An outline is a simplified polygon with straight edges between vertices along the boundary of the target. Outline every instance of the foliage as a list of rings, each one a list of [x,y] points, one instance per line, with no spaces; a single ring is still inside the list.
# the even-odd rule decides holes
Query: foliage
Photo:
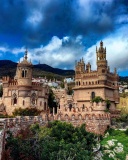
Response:
[[[49,108],[50,106],[51,112],[53,108],[53,107],[57,108],[57,104],[54,93],[53,92],[51,88],[49,91],[48,104]]]
[[[109,133],[107,137],[105,136],[101,141],[102,149],[102,153],[103,151],[104,155],[103,159],[106,160],[114,160],[115,157],[116,160],[117,159],[122,160],[126,159],[126,156],[128,152],[128,137],[126,133],[125,133],[126,131],[117,130],[111,129],[108,130]],[[114,157],[113,159],[112,157],[113,157]]]
[[[27,136],[23,136],[23,131],[15,137],[10,134],[8,136],[6,146],[6,151],[8,150],[10,151],[10,155],[13,160],[22,160],[20,159],[29,160],[27,159],[36,160],[81,160],[85,159],[88,160],[92,160],[93,152],[93,148],[96,142],[95,141],[96,136],[94,134],[86,132],[85,128],[85,124],[79,127],[75,127],[69,123],[57,121],[54,121],[47,126],[41,127],[37,124],[32,125],[30,128],[29,133],[28,131],[24,131],[25,133],[27,132]]]
[[[19,109],[15,109],[13,113],[14,116],[36,116],[40,114],[41,112],[41,111],[35,108],[27,108],[23,109],[21,108],[17,108]]]
[[[98,103],[103,101],[103,100],[100,96],[96,96],[96,97],[92,99],[92,102],[94,102]]]
[[[4,115],[5,114],[0,114],[0,118],[11,118],[14,117],[6,114]]]

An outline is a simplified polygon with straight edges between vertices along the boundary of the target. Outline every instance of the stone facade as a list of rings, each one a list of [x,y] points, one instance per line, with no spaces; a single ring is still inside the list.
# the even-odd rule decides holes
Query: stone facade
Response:
[[[89,63],[85,66],[84,59],[80,60],[80,62],[76,62],[75,71],[75,87],[73,88],[74,90],[74,101],[77,105],[79,107],[83,106],[87,106],[89,105],[91,100],[96,96],[99,96],[103,98],[103,100],[107,100],[106,99],[110,100],[111,104],[110,110],[115,110],[116,108],[116,104],[120,103],[119,102],[119,91],[118,80],[119,78],[116,72],[116,68],[114,71],[114,73],[112,73],[110,72],[110,68],[107,63],[106,56],[106,48],[103,47],[103,43],[101,40],[99,49],[98,50],[96,46],[97,68],[97,70],[96,71],[92,71],[91,68],[91,64]]]
[[[35,107],[40,110],[47,110],[47,106],[48,94],[49,90],[47,85],[44,85],[40,83],[34,82],[32,82],[32,74],[33,66],[31,62],[28,62],[27,57],[27,51],[26,49],[25,55],[23,61],[18,63],[16,72],[16,76],[12,80],[11,78],[7,76],[2,78],[3,82],[3,93],[2,102],[4,105],[6,109],[6,113],[10,115],[11,115],[15,108],[20,108],[18,107],[24,108],[31,107]]]
[[[106,48],[103,47],[103,43],[101,40],[99,49],[96,48],[97,64],[97,70],[92,72],[91,68],[91,64],[89,62],[86,66],[83,59],[78,62],[76,62],[75,71],[75,86],[73,89],[75,94],[71,95],[67,95],[66,90],[66,84],[65,87],[65,92],[63,89],[63,91],[59,89],[54,91],[54,92],[60,103],[59,108],[59,109],[56,116],[55,114],[56,119],[73,123],[73,125],[79,125],[83,123],[86,123],[86,128],[89,132],[93,132],[97,134],[103,134],[107,127],[111,125],[111,118],[119,116],[120,111],[116,110],[116,106],[119,102],[118,80],[119,78],[117,74],[115,68],[114,73],[110,73],[110,69],[107,63],[106,56]],[[104,102],[96,104],[97,103],[92,103],[92,99],[97,96],[100,96],[103,100]],[[111,105],[109,111],[107,109],[107,105],[105,104],[105,100],[107,100],[108,99],[111,103]]]

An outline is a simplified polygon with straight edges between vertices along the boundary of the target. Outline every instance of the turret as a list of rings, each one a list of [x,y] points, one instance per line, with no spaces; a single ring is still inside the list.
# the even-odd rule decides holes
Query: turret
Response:
[[[79,73],[83,72],[81,73],[85,72],[85,64],[83,58],[79,60],[81,61],[77,62],[76,60],[75,65],[75,72],[78,73]]]
[[[28,62],[27,57],[28,59],[27,54],[28,53],[27,49],[26,49],[23,61],[18,63],[17,68],[15,80],[16,78],[18,82],[18,86],[31,86],[32,80],[32,70],[33,66],[31,62]]]
[[[96,50],[97,62],[97,69],[99,73],[104,73],[102,74],[107,73],[107,66],[106,53],[106,46],[104,49],[103,44],[103,43],[101,40],[100,45],[99,49],[98,50],[96,46]]]

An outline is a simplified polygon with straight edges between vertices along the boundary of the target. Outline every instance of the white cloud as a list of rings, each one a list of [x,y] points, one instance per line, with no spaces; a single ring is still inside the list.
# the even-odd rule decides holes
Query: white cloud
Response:
[[[107,54],[108,65],[113,69],[116,67],[119,70],[124,70],[128,69],[128,31],[127,26],[125,27],[121,27],[123,28],[119,29],[114,33],[107,37],[102,40],[104,42],[104,46],[106,46]],[[87,53],[84,57],[84,58],[86,62],[89,61],[91,62],[93,70],[95,67],[96,69],[96,46],[99,47],[100,41],[98,41],[96,45],[94,45],[87,50]]]
[[[34,11],[32,11],[32,12],[28,18],[27,17],[27,22],[31,24],[32,25],[36,26],[41,22],[43,18],[42,13],[36,10]]]

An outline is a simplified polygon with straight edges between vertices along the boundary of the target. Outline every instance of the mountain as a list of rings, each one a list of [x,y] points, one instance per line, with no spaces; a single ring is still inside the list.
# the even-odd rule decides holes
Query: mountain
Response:
[[[74,70],[65,70],[51,67],[51,66],[44,64],[36,64],[38,65],[33,65],[33,77],[45,76],[51,78],[59,78],[59,79],[63,77],[67,77],[71,76],[70,77],[74,76],[75,73]],[[17,63],[13,62],[9,60],[0,60],[0,77],[8,75],[12,77],[14,77],[16,72]]]

